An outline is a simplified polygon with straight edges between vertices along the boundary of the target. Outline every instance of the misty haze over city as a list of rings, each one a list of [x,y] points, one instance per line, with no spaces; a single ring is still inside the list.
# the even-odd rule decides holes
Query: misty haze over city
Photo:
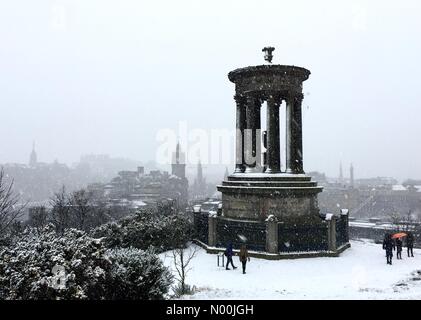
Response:
[[[294,314],[303,310],[337,316],[356,310],[361,318],[361,308],[342,308],[336,314],[330,306],[320,307],[322,300],[421,300],[421,152],[418,141],[421,136],[420,113],[421,2],[414,0],[344,0],[154,0],[13,0],[0,3],[0,302],[19,300],[97,300],[105,303],[95,310],[108,312],[107,301],[135,300],[137,314],[152,314],[161,319],[222,316],[235,318],[259,316],[263,310],[280,316],[285,308],[275,303],[263,308],[264,300],[320,300],[315,308],[291,308]],[[129,304],[120,309],[108,304],[121,317]],[[43,306],[42,315],[58,314]],[[405,317],[407,308],[393,308]],[[60,314],[67,313],[60,303]],[[210,300],[199,304],[194,300]]]
[[[246,65],[262,63],[261,47],[269,44],[275,46],[274,63],[307,66],[312,73],[304,85],[303,124],[304,128],[305,170],[322,172],[337,177],[341,160],[345,170],[353,162],[356,177],[390,176],[400,180],[421,177],[419,138],[421,131],[418,121],[420,95],[417,80],[421,68],[417,60],[421,54],[421,44],[416,40],[421,26],[418,16],[420,5],[417,1],[405,1],[398,5],[391,1],[350,1],[343,4],[336,1],[290,1],[216,1],[205,3],[194,1],[156,1],[150,2],[89,0],[25,1],[4,1],[0,5],[0,34],[2,39],[0,54],[0,101],[3,121],[0,130],[0,163],[27,163],[34,140],[39,161],[73,163],[85,154],[105,154],[147,162],[156,160],[156,151],[159,146],[156,136],[160,130],[171,129],[176,133],[180,122],[185,121],[190,129],[231,129],[235,118],[235,104],[232,98],[233,86],[226,77],[228,71]],[[233,169],[233,162],[222,165]]]

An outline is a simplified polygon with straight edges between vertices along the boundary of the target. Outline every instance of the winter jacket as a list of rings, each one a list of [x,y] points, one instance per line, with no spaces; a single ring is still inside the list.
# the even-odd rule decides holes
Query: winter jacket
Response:
[[[414,238],[412,234],[408,234],[406,238],[406,246],[408,247],[412,247],[414,243]]]
[[[240,250],[239,256],[239,260],[242,262],[244,262],[248,260],[250,260],[249,253],[248,255],[248,250],[244,247],[243,246]]]
[[[384,249],[388,252],[392,252],[392,250],[395,250],[395,245],[392,239],[390,238],[386,238],[385,240],[384,238],[383,245],[383,249]]]
[[[402,250],[402,240],[398,239],[396,239],[396,248],[398,252],[401,252]]]
[[[229,244],[224,253],[226,257],[227,256],[228,257],[232,257],[233,255],[233,248],[232,244]]]

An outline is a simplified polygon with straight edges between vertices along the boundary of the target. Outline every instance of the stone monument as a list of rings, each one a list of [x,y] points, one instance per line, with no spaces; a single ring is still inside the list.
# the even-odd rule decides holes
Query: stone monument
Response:
[[[222,194],[222,209],[219,214],[208,217],[208,242],[203,244],[210,251],[217,251],[231,241],[236,248],[244,243],[259,256],[267,258],[275,258],[305,256],[336,255],[349,246],[348,235],[348,217],[343,214],[322,216],[318,210],[317,194],[323,189],[305,173],[303,167],[302,116],[303,82],[309,78],[310,71],[301,67],[271,64],[275,48],[266,46],[263,50],[267,64],[242,68],[231,71],[228,75],[229,80],[235,84],[236,122],[236,162],[235,171],[224,180],[217,188]],[[285,164],[281,170],[280,130],[285,130]],[[261,111],[263,103],[266,103],[266,131],[261,130]],[[286,118],[284,126],[280,126],[280,110],[284,106]]]

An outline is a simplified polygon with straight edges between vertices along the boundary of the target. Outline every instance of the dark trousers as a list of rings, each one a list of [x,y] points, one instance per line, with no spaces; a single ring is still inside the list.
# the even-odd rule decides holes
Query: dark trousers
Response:
[[[244,274],[246,270],[246,267],[247,261],[245,260],[246,261],[242,261],[242,270]]]
[[[232,256],[227,256],[226,270],[227,268],[228,270],[229,263],[231,263],[232,267],[235,268],[236,268],[233,263]]]
[[[386,251],[387,264],[392,264],[392,261],[393,255],[392,251]]]
[[[408,246],[407,249],[407,253],[408,257],[414,257],[413,252],[413,246]]]
[[[402,258],[401,254],[402,250],[397,250],[397,259],[402,259]]]

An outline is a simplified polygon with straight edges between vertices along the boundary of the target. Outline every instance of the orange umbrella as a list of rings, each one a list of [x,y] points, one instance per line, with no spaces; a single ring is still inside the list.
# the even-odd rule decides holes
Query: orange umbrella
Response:
[[[407,236],[407,234],[402,232],[400,233],[393,234],[392,239],[401,238]]]

